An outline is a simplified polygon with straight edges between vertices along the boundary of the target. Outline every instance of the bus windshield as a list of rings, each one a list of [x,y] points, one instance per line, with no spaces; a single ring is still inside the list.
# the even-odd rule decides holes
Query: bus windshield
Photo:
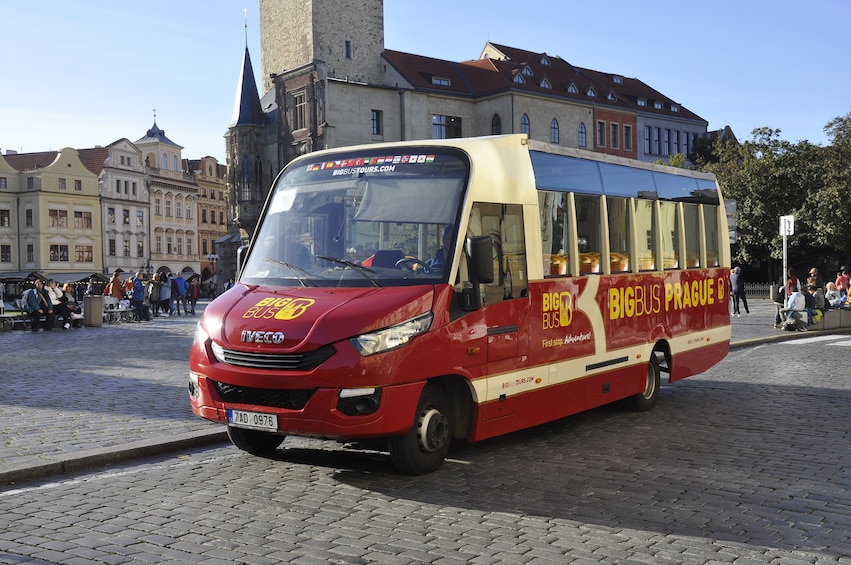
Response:
[[[469,172],[469,162],[460,151],[429,147],[406,154],[386,154],[377,149],[326,156],[322,161],[302,160],[289,167],[277,180],[268,201],[263,220],[256,234],[240,279],[243,283],[276,286],[393,286],[447,282],[449,269],[441,248],[447,243],[451,249]]]

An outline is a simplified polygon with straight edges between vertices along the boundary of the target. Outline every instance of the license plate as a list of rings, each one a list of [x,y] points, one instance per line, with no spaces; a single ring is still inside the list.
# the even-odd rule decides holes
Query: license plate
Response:
[[[277,415],[261,413],[240,410],[228,409],[227,414],[229,424],[236,427],[276,432],[278,430]]]

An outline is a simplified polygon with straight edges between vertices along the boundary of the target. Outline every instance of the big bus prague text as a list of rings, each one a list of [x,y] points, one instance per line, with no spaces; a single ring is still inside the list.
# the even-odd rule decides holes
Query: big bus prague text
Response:
[[[636,411],[650,410],[657,399],[662,371],[671,382],[705,371],[724,357],[729,349],[728,281],[729,245],[723,201],[714,176],[534,142],[521,135],[361,146],[313,153],[291,162],[275,181],[255,235],[244,255],[238,282],[205,309],[191,350],[190,397],[195,415],[226,424],[230,439],[239,448],[258,455],[275,450],[288,434],[347,440],[382,440],[396,468],[417,475],[440,467],[453,439],[478,441],[620,400]]]

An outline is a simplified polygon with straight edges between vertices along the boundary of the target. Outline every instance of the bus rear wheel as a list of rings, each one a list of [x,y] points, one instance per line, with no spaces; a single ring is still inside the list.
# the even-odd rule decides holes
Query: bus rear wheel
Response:
[[[228,426],[227,431],[230,441],[238,448],[251,454],[260,456],[269,454],[275,451],[281,444],[284,440],[286,436],[267,432],[239,428]]]
[[[406,434],[389,438],[388,445],[392,462],[397,469],[402,472],[417,475],[427,474],[436,470],[441,466],[449,450],[452,437],[452,417],[447,396],[442,387],[434,384],[427,384],[422,393],[418,404],[414,424]]]
[[[648,411],[652,409],[657,401],[660,388],[661,374],[660,364],[657,355],[653,352],[646,367],[646,373],[645,390],[627,399],[627,406],[630,410],[638,412]]]

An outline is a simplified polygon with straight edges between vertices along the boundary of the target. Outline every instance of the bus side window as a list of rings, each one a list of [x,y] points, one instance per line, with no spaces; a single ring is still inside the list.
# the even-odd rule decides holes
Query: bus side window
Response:
[[[630,270],[630,250],[631,232],[629,200],[625,198],[613,197],[607,197],[607,207],[610,251],[609,255],[610,267],[610,273],[626,272]]]
[[[676,202],[663,201],[659,201],[660,215],[660,228],[662,252],[662,263],[664,269],[680,269],[679,253],[680,247],[677,213],[678,207]]]
[[[526,251],[524,226],[521,205],[506,205],[491,203],[475,203],[473,207],[467,236],[489,235],[493,239],[494,282],[484,286],[482,294],[484,304],[491,304],[503,300],[525,296],[527,284]]]
[[[639,271],[655,270],[657,265],[656,260],[656,218],[654,200],[640,199],[635,199],[635,218],[637,235],[636,250]]]
[[[567,276],[572,274],[569,251],[571,247],[570,231],[572,222],[572,214],[570,210],[567,193],[540,190],[538,194],[542,236],[543,262],[543,272],[545,277],[560,276]]]
[[[685,264],[685,268],[700,268],[702,264],[700,250],[700,228],[699,205],[694,203],[683,203],[684,229],[686,251]]]
[[[602,224],[601,213],[600,196],[575,195],[577,231],[578,229],[579,271],[579,275],[596,274],[601,273],[602,234],[601,229]]]

